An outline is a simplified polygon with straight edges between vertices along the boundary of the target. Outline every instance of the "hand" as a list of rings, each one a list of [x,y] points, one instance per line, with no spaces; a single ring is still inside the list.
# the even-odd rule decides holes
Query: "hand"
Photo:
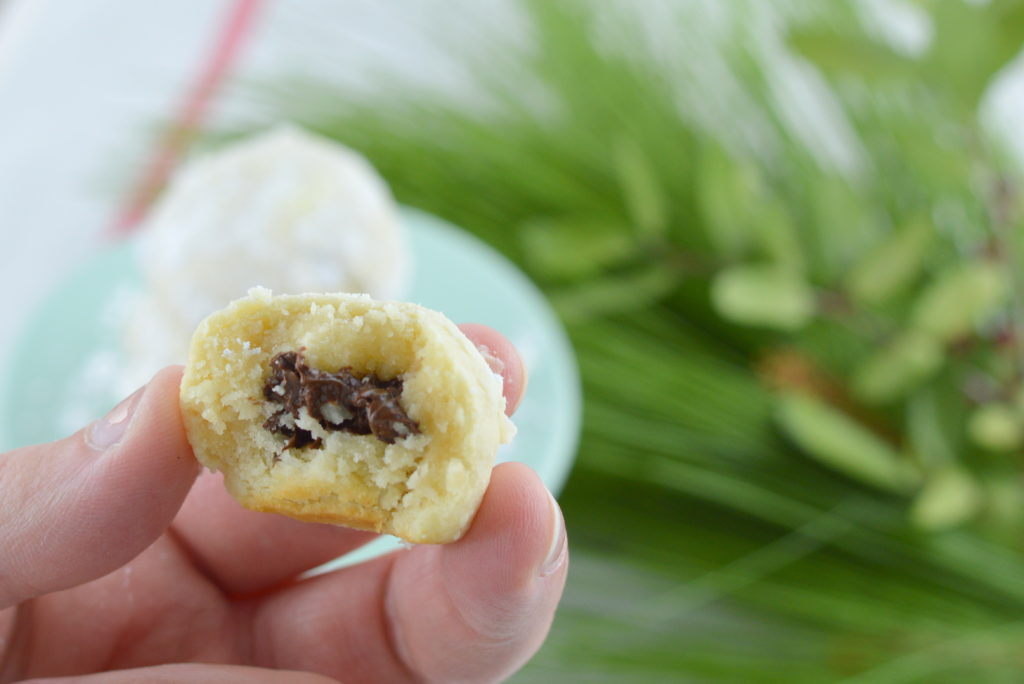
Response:
[[[524,465],[509,463],[497,467],[472,527],[459,542],[443,546],[421,546],[299,582],[296,575],[368,542],[373,534],[244,510],[226,494],[219,475],[201,473],[185,437],[177,405],[181,368],[168,368],[94,425],[62,441],[0,454],[0,683],[32,677],[72,677],[53,682],[325,682],[335,678],[348,682],[488,682],[505,678],[528,660],[546,637],[567,573],[567,543],[560,511],[537,476]],[[508,406],[513,409],[521,397],[524,379],[521,361],[505,338],[482,326],[464,326],[468,336],[502,362]]]

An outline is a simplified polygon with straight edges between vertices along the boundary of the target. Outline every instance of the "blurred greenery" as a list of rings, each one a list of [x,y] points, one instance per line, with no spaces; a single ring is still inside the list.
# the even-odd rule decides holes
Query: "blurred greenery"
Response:
[[[275,118],[289,118],[365,152],[390,183],[399,200],[445,217],[482,237],[521,265],[547,293],[570,329],[585,382],[585,427],[577,466],[562,499],[575,553],[566,599],[545,648],[515,681],[1008,682],[1024,679],[1024,490],[1021,486],[1024,401],[1019,169],[982,120],[987,92],[1024,40],[1024,2],[941,0],[897,3],[927,30],[920,45],[879,31],[879,18],[855,0],[780,2],[773,16],[756,0],[721,2],[731,10],[713,22],[706,3],[588,3],[581,0],[524,0],[532,40],[524,48],[495,38],[486,57],[466,56],[480,102],[459,104],[397,81],[376,98],[354,98],[330,84],[290,76],[260,89]]]

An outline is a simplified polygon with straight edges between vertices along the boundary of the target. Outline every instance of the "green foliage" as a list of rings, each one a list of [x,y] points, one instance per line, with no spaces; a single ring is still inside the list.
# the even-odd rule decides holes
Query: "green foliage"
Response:
[[[934,0],[929,4],[935,27],[934,47],[928,54],[924,63],[935,85],[944,84],[955,100],[969,112],[973,112],[994,75],[1021,50],[1021,36],[1024,32],[1024,5],[1017,0],[994,0],[988,3],[971,3]]]
[[[916,484],[917,476],[908,461],[883,440],[840,411],[815,398],[798,394],[789,394],[781,396],[778,403],[778,420],[783,430],[809,455],[830,467],[876,487],[897,492],[906,492]]]
[[[1004,307],[1008,288],[1005,276],[998,264],[982,261],[971,263],[957,264],[940,273],[916,301],[910,317],[911,324],[918,330],[948,342],[968,334],[995,313]]]
[[[957,460],[967,450],[964,422],[965,402],[947,376],[941,378],[926,389],[915,392],[907,403],[905,429],[908,446],[928,471],[938,470]]]
[[[985,449],[1001,452],[1012,452],[1018,450],[1024,443],[1024,422],[1020,412],[1010,405],[998,402],[981,405],[971,414],[968,425],[969,432],[974,442]]]
[[[854,371],[850,379],[852,392],[859,398],[870,403],[887,403],[904,397],[941,369],[946,360],[942,345],[931,335],[913,329],[900,333],[866,358]]]
[[[620,265],[638,256],[636,243],[627,227],[601,216],[593,218],[574,218],[560,221],[556,219],[540,219],[528,222],[519,228],[525,262],[539,276],[553,281],[564,280],[574,280],[597,276],[611,267]]]
[[[856,301],[867,306],[881,304],[905,291],[922,272],[934,241],[934,230],[930,223],[920,217],[914,217],[905,225],[892,232],[864,254],[852,267],[845,280],[847,290]]]
[[[621,140],[614,150],[614,161],[622,189],[628,216],[642,237],[662,237],[667,230],[669,206],[657,174],[641,148],[636,144],[628,140]]]
[[[748,247],[752,237],[750,227],[755,218],[753,207],[759,188],[759,178],[751,164],[739,164],[730,159],[716,146],[708,146],[701,158],[700,173],[697,180],[697,197],[709,240],[719,254],[729,257],[740,257]]]
[[[814,314],[815,304],[813,291],[799,275],[776,266],[755,264],[729,267],[719,272],[712,283],[711,290],[712,303],[720,315],[729,320],[739,323],[765,326],[788,331],[797,330],[808,322]]]
[[[399,199],[462,225],[514,259],[543,287],[568,326],[578,354],[585,390],[585,425],[578,463],[563,500],[575,558],[566,603],[545,649],[519,679],[541,681],[1016,681],[1024,661],[1024,502],[1020,440],[1024,423],[1024,332],[1008,275],[1024,269],[1016,208],[1019,177],[986,147],[977,108],[993,77],[1014,56],[1024,37],[1024,2],[940,0],[918,3],[933,28],[931,41],[918,52],[892,47],[861,22],[856,0],[794,2],[789,45],[825,78],[835,109],[852,134],[861,165],[836,172],[799,132],[828,123],[792,120],[780,112],[778,61],[757,52],[766,26],[756,24],[755,0],[732,0],[727,38],[714,44],[694,16],[679,18],[678,41],[709,45],[703,54],[649,49],[647,33],[609,4],[566,0],[524,1],[533,43],[522,51],[495,40],[492,58],[468,57],[484,106],[478,111],[396,85],[382,100],[355,102],[334,87],[289,77],[262,91],[280,115],[363,150],[388,180]],[[718,75],[720,90],[745,95],[743,112],[688,75],[702,69]]]
[[[871,80],[885,80],[896,83],[901,83],[915,76],[916,66],[913,60],[903,56],[881,42],[861,33],[850,35],[839,35],[833,30],[814,28],[794,31],[790,36],[790,46],[798,53],[806,57],[822,70],[833,75],[851,76]]]
[[[973,517],[981,506],[981,492],[971,476],[963,470],[954,466],[932,472],[910,508],[910,519],[916,526],[929,530],[937,530],[953,527]]]

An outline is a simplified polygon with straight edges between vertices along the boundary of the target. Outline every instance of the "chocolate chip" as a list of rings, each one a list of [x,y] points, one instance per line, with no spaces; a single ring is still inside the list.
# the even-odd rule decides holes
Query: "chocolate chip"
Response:
[[[381,441],[390,444],[408,435],[420,433],[418,424],[407,415],[399,402],[403,386],[402,379],[382,380],[372,373],[358,376],[348,366],[332,373],[307,366],[301,350],[278,353],[270,361],[270,374],[263,388],[265,400],[282,406],[262,424],[268,431],[288,437],[285,448],[322,447],[322,440],[296,425],[300,409],[305,407],[310,415],[326,430],[343,431],[361,435],[372,434]]]

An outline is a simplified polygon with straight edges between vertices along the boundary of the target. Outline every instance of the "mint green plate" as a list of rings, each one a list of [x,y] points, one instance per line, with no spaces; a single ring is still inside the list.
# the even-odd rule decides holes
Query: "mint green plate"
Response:
[[[456,322],[480,322],[501,331],[517,346],[530,373],[528,390],[514,418],[519,431],[513,443],[501,449],[499,461],[515,460],[531,465],[555,494],[561,490],[574,458],[580,425],[581,396],[577,368],[568,339],[542,294],[512,263],[473,236],[421,211],[402,209],[414,258],[414,276],[408,299],[441,312]],[[103,250],[47,298],[31,318],[15,346],[0,393],[0,450],[57,439],[67,434],[67,415],[60,407],[77,405],[83,424],[101,416],[119,400],[108,389],[83,382],[83,369],[98,349],[116,349],[116,324],[103,318],[111,296],[140,280],[130,241]],[[359,555],[371,555],[394,545],[389,540],[380,540]]]

